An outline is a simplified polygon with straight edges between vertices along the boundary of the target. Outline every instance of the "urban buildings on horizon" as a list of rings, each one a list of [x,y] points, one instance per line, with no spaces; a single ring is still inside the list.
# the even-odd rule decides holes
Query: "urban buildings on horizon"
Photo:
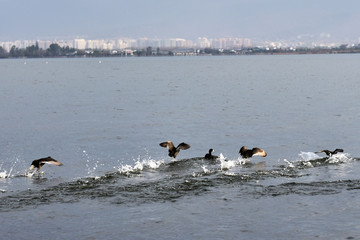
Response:
[[[236,48],[251,47],[252,43],[250,39],[246,38],[227,38],[209,39],[205,37],[200,37],[194,41],[180,38],[162,39],[139,38],[137,39],[128,38],[110,39],[99,39],[93,40],[81,38],[77,38],[72,40],[22,40],[2,42],[0,40],[0,46],[8,52],[14,46],[17,48],[25,48],[37,44],[39,48],[46,49],[52,44],[55,43],[62,47],[68,47],[83,50],[87,49],[110,50],[137,49],[141,49],[149,47],[156,48],[167,49],[190,48],[198,48],[202,49],[207,48],[212,48],[227,49]]]
[[[135,39],[131,38],[105,39],[99,39],[93,40],[81,38],[77,38],[72,40],[23,40],[0,42],[0,47],[9,52],[13,46],[20,49],[36,45],[43,49],[48,49],[51,44],[55,43],[62,47],[68,47],[83,50],[87,49],[98,50],[114,50],[137,49],[143,49],[148,47],[164,49],[181,49],[192,48],[203,49],[207,48],[220,49],[237,49],[253,47],[274,48],[287,48],[310,47],[333,47],[338,46],[344,43],[324,41],[320,42],[306,42],[298,40],[292,41],[279,41],[275,42],[271,41],[266,41],[256,42],[248,38],[214,38],[200,37],[195,40],[189,40],[181,38],[162,39],[142,38]],[[358,42],[353,44],[360,44],[360,37]],[[351,44],[353,43],[346,43],[344,44]]]

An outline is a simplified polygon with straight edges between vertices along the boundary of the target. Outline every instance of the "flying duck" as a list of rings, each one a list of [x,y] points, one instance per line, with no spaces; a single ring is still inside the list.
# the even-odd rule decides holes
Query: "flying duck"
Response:
[[[217,156],[212,155],[212,151],[213,152],[215,151],[213,149],[209,149],[209,151],[204,157],[205,159],[209,159],[210,160],[218,158]]]
[[[163,142],[159,144],[162,147],[166,147],[168,149],[169,153],[168,155],[173,158],[176,159],[176,157],[178,154],[180,150],[185,150],[191,147],[187,144],[183,142],[179,144],[175,149],[175,147],[173,143],[174,142],[168,141],[167,142]]]
[[[263,150],[259,148],[247,149],[246,146],[243,146],[239,151],[240,155],[244,158],[250,158],[255,155],[265,157],[267,156],[267,153]]]
[[[333,151],[325,150],[321,150],[314,153],[320,153],[324,152],[327,156],[331,156],[337,154],[339,152],[343,152],[343,149],[336,149]]]
[[[49,157],[39,159],[32,161],[29,171],[34,170],[32,169],[37,168],[37,172],[39,172],[41,167],[45,164],[51,164],[59,166],[60,166],[64,165],[60,162],[56,160],[49,156]]]

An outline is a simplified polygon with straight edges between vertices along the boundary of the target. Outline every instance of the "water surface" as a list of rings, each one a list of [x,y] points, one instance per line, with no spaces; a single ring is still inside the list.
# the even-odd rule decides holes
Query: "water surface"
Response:
[[[1,79],[0,102],[2,133],[0,159],[0,229],[4,238],[28,239],[30,233],[33,238],[74,239],[100,238],[105,239],[253,239],[343,239],[360,238],[358,202],[360,185],[358,174],[360,168],[358,143],[360,108],[359,55],[312,55],[304,56],[175,57],[141,58],[67,59],[21,59],[0,61]],[[32,160],[50,155],[63,163],[62,167],[45,165],[40,175],[28,175],[28,168]],[[189,150],[181,151],[176,162],[168,157],[166,148],[160,148],[159,143],[170,139],[176,144],[184,141],[192,146]],[[238,152],[242,145],[264,148],[268,154],[267,158],[253,157],[250,162],[240,158]],[[314,155],[314,150],[342,148],[346,151],[326,159],[324,154]],[[213,148],[220,159],[210,161],[202,159],[209,148]]]

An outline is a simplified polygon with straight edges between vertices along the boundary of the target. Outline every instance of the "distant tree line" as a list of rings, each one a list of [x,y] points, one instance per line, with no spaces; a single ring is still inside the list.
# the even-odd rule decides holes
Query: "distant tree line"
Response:
[[[118,56],[122,56],[126,55],[125,52],[120,51],[100,50],[97,49],[93,50],[82,50],[68,47],[62,47],[55,43],[51,44],[48,49],[45,50],[39,47],[37,43],[36,44],[25,48],[18,48],[13,46],[8,53],[4,48],[0,47],[0,58],[32,58],[55,57],[84,57],[82,56],[91,57],[101,57]],[[158,56],[171,55],[171,51],[160,51],[160,49],[153,50],[152,47],[149,47],[145,49],[138,49],[133,52],[134,56]]]
[[[77,51],[73,48],[65,47],[60,47],[58,44],[54,43],[50,45],[48,49],[45,50],[41,48],[40,49],[37,43],[34,45],[24,48],[18,48],[14,46],[13,45],[8,53],[4,48],[0,47],[0,58],[32,58],[53,57],[59,57],[72,55]]]

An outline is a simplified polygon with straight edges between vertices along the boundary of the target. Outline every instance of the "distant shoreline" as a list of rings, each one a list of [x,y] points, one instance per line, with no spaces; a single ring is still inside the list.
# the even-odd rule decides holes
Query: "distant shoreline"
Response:
[[[211,48],[197,49],[192,48],[176,49],[154,49],[150,47],[143,49],[107,50],[94,50],[90,49],[86,50],[77,49],[66,47],[67,48],[61,47],[57,44],[52,44],[48,49],[44,50],[37,46],[33,46],[22,49],[13,47],[9,52],[6,51],[0,47],[0,59],[14,59],[21,58],[19,59],[44,58],[85,58],[108,57],[135,57],[158,56],[226,56],[249,55],[288,55],[333,54],[356,54],[360,53],[360,44],[355,46],[349,47],[346,44],[338,47],[326,48],[272,48],[274,49],[256,47],[252,48],[236,49],[229,50],[227,49],[215,49]]]

